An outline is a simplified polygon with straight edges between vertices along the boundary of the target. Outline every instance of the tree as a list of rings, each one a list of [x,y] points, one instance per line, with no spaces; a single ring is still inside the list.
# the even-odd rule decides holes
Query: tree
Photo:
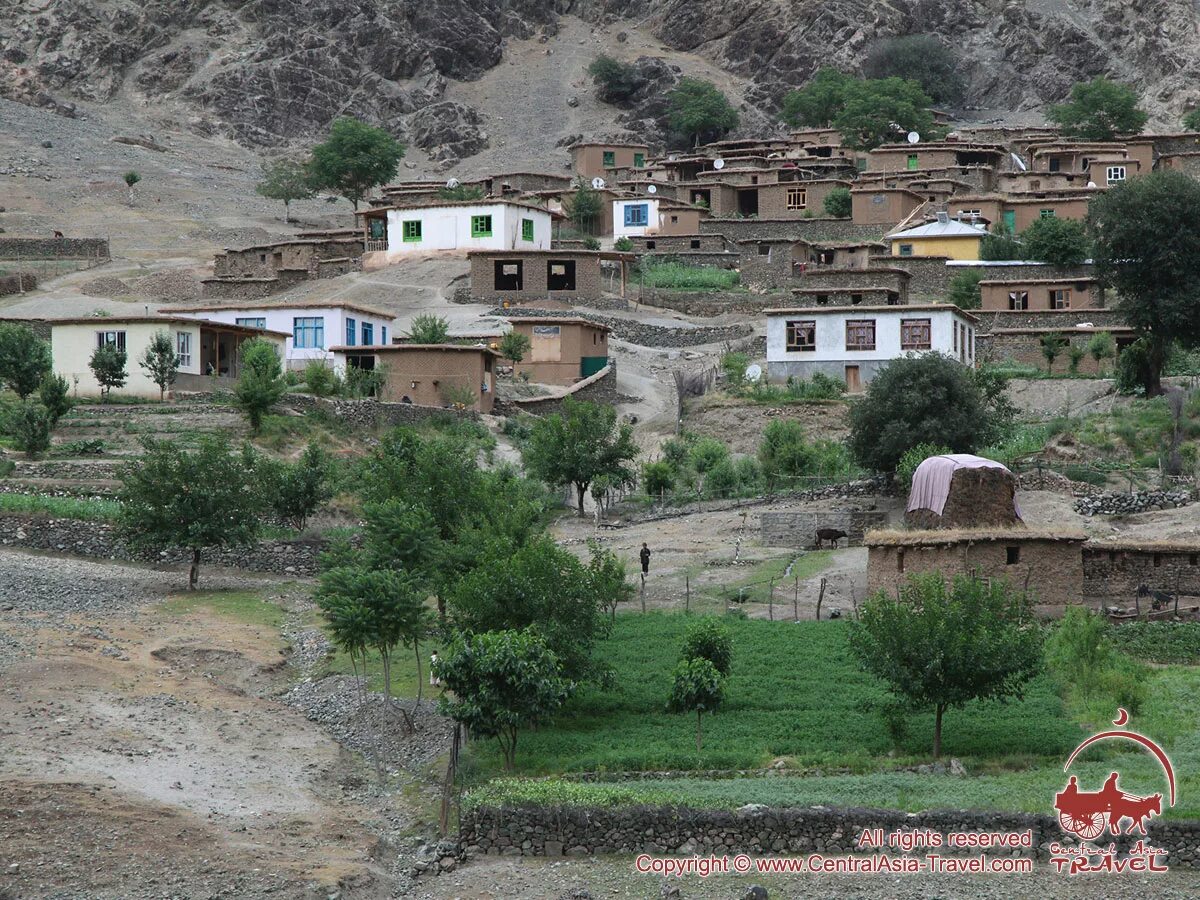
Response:
[[[515,330],[511,330],[503,335],[499,343],[499,351],[501,356],[509,360],[515,365],[520,363],[531,348],[531,340],[529,336]]]
[[[1110,332],[1096,332],[1090,339],[1087,346],[1087,351],[1096,363],[1098,374],[1101,370],[1102,360],[1114,358],[1116,354],[1115,340]]]
[[[598,87],[597,98],[606,103],[617,104],[629,100],[645,83],[645,79],[636,66],[621,62],[605,55],[600,55],[589,64],[587,71],[593,78]]]
[[[886,38],[873,44],[863,64],[863,72],[868,78],[879,79],[895,77],[917,82],[935,103],[956,104],[962,99],[963,87],[959,63],[954,54],[933,34],[917,34]]]
[[[1040,351],[1043,357],[1047,362],[1047,374],[1052,374],[1054,361],[1063,353],[1068,341],[1061,333],[1043,334],[1039,339]]]
[[[30,400],[22,400],[6,413],[4,425],[6,431],[12,438],[15,449],[24,452],[28,458],[32,459],[49,449],[52,426],[50,416],[45,407]]]
[[[1084,224],[1080,221],[1056,217],[1046,217],[1035,220],[1021,235],[1025,259],[1048,263],[1059,268],[1071,268],[1082,264],[1089,256],[1090,248]]]
[[[262,164],[262,177],[255,187],[256,193],[268,199],[282,201],[285,206],[285,223],[290,222],[290,201],[311,198],[315,193],[305,164],[286,158],[281,158],[272,162]]]
[[[934,709],[933,757],[941,757],[943,713],[973,700],[1020,698],[1023,686],[1038,672],[1043,645],[1029,598],[1000,581],[988,582],[959,575],[949,587],[940,572],[910,576],[893,599],[883,591],[869,598],[860,609],[859,619],[850,623],[849,644],[864,670],[883,680],[891,692],[914,709]]]
[[[1114,186],[1089,203],[1088,227],[1098,278],[1118,294],[1117,309],[1145,342],[1144,387],[1149,398],[1162,393],[1161,377],[1171,342],[1176,341],[1186,349],[1200,344],[1200,184],[1182,172],[1164,171],[1145,175]]]
[[[150,549],[183,549],[191,552],[188,588],[195,589],[203,550],[250,545],[258,537],[260,497],[256,457],[248,448],[234,454],[224,436],[202,435],[195,451],[187,452],[177,443],[148,439],[143,443],[144,454],[121,469],[119,528],[122,538],[135,547]]]
[[[573,692],[574,684],[562,676],[556,654],[533,629],[501,630],[456,637],[440,658],[436,671],[447,691],[439,700],[440,711],[466,727],[472,736],[496,738],[502,753],[505,771],[513,771],[519,731],[535,726],[557,711]]]
[[[569,200],[564,202],[567,214],[573,226],[580,232],[590,232],[594,229],[602,214],[602,201],[598,192],[585,180],[581,178],[577,182],[573,194]]]
[[[51,428],[55,427],[60,419],[74,406],[74,401],[70,395],[70,387],[65,378],[59,375],[47,373],[43,379],[38,389],[39,402],[46,410],[49,417]]]
[[[879,472],[893,472],[906,452],[921,443],[943,446],[956,453],[971,452],[1000,438],[1013,419],[1013,411],[1004,394],[1004,380],[989,373],[968,369],[951,357],[935,353],[892,360],[870,381],[863,397],[850,408],[849,447],[860,464]],[[955,415],[947,415],[946,410],[955,410]]]
[[[453,186],[445,186],[438,190],[439,199],[455,202],[471,201],[483,199],[485,195],[483,187],[478,185],[465,185],[460,184]]]
[[[952,452],[949,448],[926,443],[922,443],[911,448],[903,455],[894,472],[894,479],[897,486],[907,495],[911,489],[912,479],[915,471],[924,460],[933,456],[945,455]]]
[[[1137,94],[1130,88],[1099,75],[1090,82],[1076,83],[1071,90],[1069,103],[1048,106],[1046,114],[1048,120],[1058,124],[1065,136],[1090,141],[1111,141],[1121,134],[1139,134],[1148,120],[1148,114],[1139,108]]]
[[[1079,365],[1087,355],[1087,350],[1085,346],[1074,343],[1068,343],[1066,348],[1069,359],[1069,371],[1071,375],[1078,374]]]
[[[841,133],[845,145],[860,150],[870,150],[883,144],[895,141],[908,131],[915,131],[931,137],[934,129],[932,114],[928,110],[931,100],[916,82],[895,78],[866,81],[853,81],[847,84],[844,104],[831,125]]]
[[[1000,222],[995,224],[991,232],[985,234],[981,241],[980,250],[981,260],[990,261],[1019,260],[1023,258],[1022,242],[1016,238],[1004,222]]]
[[[111,389],[123,387],[127,380],[127,355],[125,350],[119,349],[115,343],[106,343],[93,350],[89,363],[89,367],[101,390],[101,401],[105,402]]]
[[[695,712],[697,717],[696,738],[696,752],[702,751],[702,716],[704,712],[715,712],[724,700],[724,678],[709,659],[698,657],[681,661],[672,673],[673,680],[671,693],[668,702],[668,711],[679,713]]]
[[[845,459],[844,447],[829,440],[818,440],[810,443],[805,440],[803,427],[795,420],[773,419],[764,431],[758,450],[758,460],[768,488],[773,489],[781,480],[827,472]]]
[[[28,326],[12,323],[0,323],[0,382],[23,400],[35,391],[52,368],[51,348],[48,342],[41,339]]]
[[[681,654],[681,660],[704,659],[711,663],[724,678],[730,675],[732,660],[732,640],[728,629],[715,617],[707,616],[695,623],[687,632]]]
[[[783,98],[782,117],[790,125],[822,128],[829,127],[845,105],[845,98],[848,85],[856,79],[833,68],[827,67],[818,70],[814,76],[800,89],[789,93]]]
[[[234,402],[248,418],[252,432],[257,435],[261,428],[263,417],[283,395],[286,389],[279,355],[274,345],[261,338],[252,338],[240,344],[241,373],[234,388]]]
[[[960,309],[967,310],[979,309],[982,304],[979,283],[984,278],[984,273],[979,269],[968,269],[957,275],[951,280],[947,297],[949,301]]]
[[[175,382],[180,361],[169,333],[165,331],[159,331],[153,337],[139,360],[139,365],[160,389],[160,402],[165,396],[165,390]]]
[[[849,189],[844,187],[838,187],[831,190],[826,196],[823,202],[824,212],[829,216],[836,218],[849,218],[852,214],[852,197]]]
[[[394,177],[400,160],[404,155],[404,147],[383,129],[377,128],[351,117],[340,117],[333,122],[327,140],[314,147],[307,168],[309,185],[316,190],[331,190],[351,201],[355,210],[370,190]]]
[[[1185,129],[1190,132],[1200,131],[1200,108],[1196,108],[1183,115],[1182,124]]]
[[[128,189],[128,203],[132,206],[134,199],[134,186],[142,180],[140,175],[137,171],[129,170],[123,176],[123,180]]]
[[[711,133],[723,134],[738,125],[738,114],[724,94],[712,82],[692,77],[683,77],[668,95],[670,127],[677,133],[691,137],[694,145],[698,145],[702,137]]]
[[[438,344],[445,343],[449,336],[449,323],[447,319],[431,314],[422,314],[415,317],[409,330],[409,338],[413,343],[422,344]]]
[[[330,462],[327,454],[315,442],[310,442],[296,463],[272,461],[264,467],[263,482],[266,488],[267,503],[276,517],[297,530],[303,530],[308,517],[332,496],[332,491],[329,484]]]
[[[578,515],[584,515],[584,499],[591,481],[599,475],[608,475],[613,484],[630,483],[634,480],[633,469],[627,464],[636,458],[637,452],[630,425],[618,423],[615,407],[574,400],[568,397],[562,404],[562,411],[543,418],[535,423],[523,452],[524,462],[529,473],[552,486],[574,485],[577,493]]]
[[[592,540],[589,544],[590,557],[587,574],[592,591],[603,607],[607,608],[610,615],[610,622],[614,622],[616,610],[619,604],[633,600],[634,588],[627,578],[625,563],[613,552],[602,548]]]

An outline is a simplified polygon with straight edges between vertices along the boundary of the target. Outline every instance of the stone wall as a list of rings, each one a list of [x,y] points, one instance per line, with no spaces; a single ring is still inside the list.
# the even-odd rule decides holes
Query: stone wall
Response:
[[[301,412],[320,411],[349,426],[368,429],[382,426],[386,427],[419,423],[438,416],[450,416],[478,421],[479,413],[473,410],[458,410],[446,407],[435,407],[377,401],[372,399],[352,400],[321,398],[306,394],[290,393],[284,396],[279,405]],[[207,403],[219,398],[209,391],[180,391],[175,394],[175,400],[185,403]]]
[[[0,276],[0,296],[14,294],[34,290],[37,286],[37,277],[31,273],[16,273],[8,275]]]
[[[670,262],[693,267],[709,267],[725,269],[737,269],[741,262],[740,254],[721,251],[685,251],[675,252],[653,251],[641,257],[645,263],[652,265],[659,265]]]
[[[746,292],[690,292],[647,289],[642,295],[641,303],[648,306],[676,311],[692,316],[711,317],[732,313],[748,315],[760,315],[764,309],[791,306],[794,298],[789,294],[761,294]]]
[[[754,333],[751,325],[741,325],[701,327],[686,329],[665,327],[619,318],[590,314],[582,317],[609,326],[614,337],[624,341],[642,346],[659,347],[686,347],[747,337]],[[558,317],[579,318],[579,313],[573,310],[560,310],[529,308],[499,309],[490,310],[486,315],[508,317]]]
[[[1097,493],[1077,500],[1074,505],[1074,510],[1084,516],[1103,515],[1124,516],[1151,510],[1160,510],[1173,509],[1190,504],[1193,499],[1185,489],[1165,490],[1158,489],[1126,492]]]
[[[1019,280],[1049,278],[1060,278],[1071,280],[1094,277],[1093,267],[1089,265],[1066,269],[1059,269],[1046,264],[1022,262],[1014,265],[1000,262],[982,262],[966,265],[946,265],[947,257],[887,257],[887,264],[908,271],[911,276],[909,284],[910,294],[927,299],[944,297],[949,289],[950,282],[958,275],[968,271],[981,271],[983,279],[998,280]]]
[[[800,277],[792,279],[791,286],[804,289],[826,288],[848,290],[854,288],[880,288],[895,291],[906,297],[911,290],[910,279],[903,268],[888,264],[859,269],[841,268],[807,268]]]
[[[1079,322],[1089,322],[1099,329],[1125,327],[1126,323],[1125,317],[1114,309],[1083,309],[1069,312],[1043,310],[1039,311],[1004,311],[972,310],[968,311],[978,319],[980,332],[990,332],[996,329],[1012,329],[1027,328],[1072,330]]]
[[[882,511],[845,508],[821,511],[765,511],[761,517],[761,540],[764,545],[800,548],[815,548],[817,530],[830,528],[847,532],[847,546],[862,546],[865,531],[885,527],[888,515]]]
[[[232,277],[210,278],[202,279],[202,297],[206,300],[250,301],[262,299],[285,290],[308,279],[307,271],[282,270],[275,277],[265,278],[244,278]]]
[[[736,243],[748,240],[779,239],[814,241],[846,241],[859,240],[880,241],[889,227],[881,225],[856,225],[849,219],[818,218],[806,219],[736,219],[710,218],[701,220],[700,232],[710,234],[722,234],[729,240]]]
[[[980,362],[999,362],[1010,361],[1046,370],[1047,364],[1042,352],[1039,332],[1016,332],[994,331],[986,334],[981,331],[976,334],[976,359]],[[1109,359],[1098,364],[1091,356],[1085,353],[1078,366],[1077,375],[1099,375],[1102,371],[1111,372],[1113,364]],[[1085,349],[1095,332],[1091,330],[1082,331],[1063,328],[1059,333],[1066,339],[1068,344]],[[1062,374],[1069,372],[1070,358],[1066,344],[1051,368],[1052,373]]]
[[[634,236],[629,238],[633,248],[632,252],[643,254],[648,253],[667,254],[684,253],[700,251],[710,253],[723,253],[732,249],[722,234],[716,233],[702,233],[694,235],[669,235],[659,234],[647,236]]]
[[[614,405],[619,399],[617,388],[617,371],[616,360],[610,358],[608,365],[588,378],[580,380],[570,387],[565,393],[547,397],[520,398],[497,406],[497,411],[520,411],[535,415],[549,415],[560,411],[564,398],[569,397],[575,400],[591,402],[606,405]]]
[[[26,237],[0,237],[0,258],[5,260],[100,259],[106,260],[110,258],[109,241],[104,238],[48,238]]]
[[[1085,596],[1090,599],[1117,600],[1132,604],[1139,586],[1146,585],[1151,589],[1174,595],[1177,590],[1181,596],[1200,597],[1200,541],[1193,548],[1155,550],[1126,545],[1085,544],[1082,557]]]

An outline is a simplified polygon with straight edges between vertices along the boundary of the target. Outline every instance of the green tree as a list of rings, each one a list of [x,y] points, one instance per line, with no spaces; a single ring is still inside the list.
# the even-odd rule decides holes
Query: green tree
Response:
[[[568,200],[564,201],[565,210],[573,226],[582,233],[589,233],[594,230],[601,217],[603,204],[599,193],[584,179],[580,178],[577,182],[572,195]]]
[[[1103,617],[1080,605],[1068,605],[1062,618],[1054,628],[1045,644],[1045,658],[1049,667],[1063,682],[1080,691],[1085,698],[1090,695],[1092,687],[1109,665],[1114,653],[1108,634],[1110,627]]]
[[[341,381],[335,371],[322,359],[315,359],[307,362],[304,371],[304,382],[307,392],[317,397],[328,397],[337,394],[341,388]]]
[[[1067,339],[1061,334],[1053,333],[1039,336],[1039,349],[1047,364],[1047,374],[1052,374],[1054,361],[1064,352],[1067,345]]]
[[[1172,340],[1187,348],[1200,344],[1200,184],[1182,172],[1164,171],[1141,176],[1110,188],[1089,203],[1088,231],[1093,243],[1093,255],[1098,277],[1118,294],[1117,309],[1145,343],[1144,387],[1148,397],[1162,394],[1161,376]]]
[[[895,470],[894,475],[896,485],[906,494],[910,491],[913,475],[917,467],[926,459],[930,457],[949,454],[953,451],[946,447],[922,442],[905,452]]]
[[[1101,75],[1089,82],[1077,83],[1071,89],[1069,102],[1048,107],[1046,114],[1048,120],[1057,124],[1066,136],[1089,141],[1110,141],[1122,134],[1139,134],[1148,120],[1148,114],[1139,108],[1137,94],[1129,87],[1109,80]]]
[[[602,548],[592,540],[589,544],[590,557],[587,569],[587,575],[591,589],[603,608],[607,608],[611,622],[615,621],[615,615],[618,605],[632,600],[634,593],[634,586],[628,581],[625,563],[613,552]]]
[[[1182,123],[1183,128],[1190,132],[1200,131],[1200,108],[1196,108],[1188,112],[1183,116]]]
[[[1151,383],[1155,376],[1152,364],[1152,357],[1149,341],[1145,338],[1138,338],[1123,349],[1117,357],[1113,372],[1115,385],[1118,393],[1129,395],[1147,391],[1147,385]]]
[[[351,201],[355,210],[371,189],[394,178],[405,148],[383,129],[374,127],[351,117],[340,117],[333,122],[327,140],[314,147],[307,168],[309,183],[315,190],[330,190]]]
[[[840,446],[830,441],[820,440],[810,443],[806,441],[802,425],[796,421],[776,418],[767,425],[758,449],[758,460],[768,489],[773,489],[781,483],[787,486],[789,478],[829,473],[830,468],[835,468],[845,454]]]
[[[572,485],[576,488],[578,515],[584,515],[584,498],[593,479],[600,475],[608,475],[612,484],[626,484],[634,481],[634,471],[629,464],[638,454],[630,425],[618,423],[615,407],[574,400],[568,397],[563,402],[561,412],[544,417],[535,423],[523,451],[524,462],[530,474],[552,486]]]
[[[827,67],[818,70],[815,74],[802,88],[788,93],[784,98],[782,108],[782,117],[789,125],[820,128],[829,127],[844,107],[848,86],[856,79],[833,68]]]
[[[27,326],[14,323],[0,323],[0,382],[23,400],[35,391],[52,368],[51,349],[49,343],[41,339]]]
[[[823,202],[824,212],[829,216],[836,218],[849,218],[852,214],[852,197],[849,189],[844,187],[838,187],[831,190],[826,196]]]
[[[985,234],[981,241],[980,250],[981,260],[992,261],[1019,260],[1023,258],[1023,249],[1021,241],[1016,238],[1004,222],[1000,222],[995,224],[991,232]]]
[[[681,654],[681,660],[704,659],[711,663],[722,677],[728,677],[731,671],[732,661],[732,639],[727,627],[715,617],[706,616],[691,626],[687,632]]]
[[[949,301],[960,309],[967,310],[979,309],[982,304],[979,282],[983,280],[984,274],[981,269],[968,269],[955,276],[950,283],[947,297]]]
[[[267,504],[276,517],[297,530],[303,530],[309,517],[333,495],[330,483],[331,462],[327,454],[314,442],[310,442],[298,460],[294,463],[271,461],[264,466],[262,480],[264,485]]]
[[[673,489],[676,472],[669,462],[659,460],[645,463],[642,469],[642,484],[646,494],[653,498]]]
[[[605,55],[600,55],[589,64],[587,71],[598,87],[597,98],[606,103],[617,104],[628,101],[646,82],[636,66],[622,62]]]
[[[870,382],[863,397],[851,407],[849,445],[854,456],[861,464],[878,472],[893,472],[906,452],[921,443],[945,447],[956,453],[972,452],[999,439],[1011,423],[1014,411],[1004,395],[1004,380],[987,373],[972,371],[947,355],[930,353],[891,360]],[[946,415],[946,410],[955,410],[955,415]]]
[[[917,82],[935,103],[956,104],[963,98],[963,87],[960,64],[954,53],[935,36],[927,33],[884,38],[872,45],[863,64],[863,72],[868,78],[879,79],[896,77]]]
[[[696,735],[696,752],[702,751],[702,716],[704,712],[714,713],[724,701],[725,679],[709,659],[698,657],[681,661],[672,673],[672,687],[667,706],[669,712],[682,713],[696,713],[697,718]]]
[[[180,360],[168,331],[159,331],[152,338],[139,360],[139,365],[160,389],[160,402],[165,396],[165,390],[176,381]]]
[[[203,550],[252,545],[260,530],[257,458],[248,448],[234,454],[224,436],[202,435],[194,452],[185,451],[178,443],[148,439],[143,443],[144,454],[121,469],[119,528],[122,537],[134,546],[151,549],[183,549],[191,552],[188,589],[196,588]]]
[[[845,145],[860,150],[870,150],[883,144],[893,142],[909,131],[916,131],[927,136],[933,136],[934,126],[932,115],[929,111],[930,99],[916,82],[895,78],[851,82],[846,86],[845,103],[831,125],[841,133]]]
[[[523,333],[513,330],[504,334],[499,343],[499,351],[501,356],[511,361],[515,366],[523,360],[531,348],[531,339]]]
[[[128,189],[128,203],[132,207],[134,199],[134,186],[143,179],[137,171],[129,170],[123,176],[123,180]]]
[[[59,375],[47,373],[38,388],[39,403],[46,409],[52,429],[58,422],[74,405],[74,401],[70,394],[70,387],[65,378]]]
[[[5,414],[4,429],[12,439],[15,448],[25,453],[28,458],[32,459],[49,449],[52,427],[51,418],[45,407],[31,400],[22,400]]]
[[[702,137],[711,133],[723,134],[738,125],[738,115],[726,96],[711,82],[693,77],[683,77],[668,95],[670,127],[679,134],[689,136],[694,146],[699,144]]]
[[[1081,265],[1090,255],[1090,247],[1084,223],[1080,221],[1056,217],[1037,218],[1022,234],[1021,238],[1024,249],[1024,258],[1049,264],[1061,268],[1069,268]]]
[[[269,163],[263,163],[262,168],[262,177],[255,187],[256,192],[265,198],[283,202],[285,207],[285,223],[290,223],[290,201],[310,199],[315,194],[306,165],[291,159],[281,158]]]
[[[445,186],[438,190],[439,199],[455,202],[471,201],[484,199],[485,193],[483,187],[478,185],[465,185],[459,184],[452,187]]]
[[[860,609],[859,619],[850,623],[849,644],[864,670],[883,680],[891,692],[913,709],[934,709],[933,757],[941,757],[943,713],[974,700],[1020,697],[1024,685],[1037,673],[1042,657],[1042,635],[1033,618],[1031,600],[1002,583],[959,576],[948,586],[939,572],[910,576],[894,598],[882,592],[870,597]]]
[[[247,417],[253,434],[258,434],[261,428],[263,417],[282,396],[286,390],[279,354],[274,345],[262,338],[252,338],[241,344],[239,351],[241,358],[241,372],[234,389],[234,402]]]
[[[1087,345],[1087,351],[1096,363],[1098,374],[1101,370],[1101,365],[1104,360],[1115,358],[1116,354],[1116,345],[1111,333],[1106,331],[1093,334]]]
[[[412,342],[418,344],[441,344],[446,342],[449,336],[449,323],[447,319],[431,314],[421,314],[414,318],[409,330],[409,337]]]
[[[1085,346],[1074,343],[1069,343],[1066,348],[1069,360],[1069,370],[1070,374],[1078,374],[1079,365],[1087,355],[1087,350]]]
[[[110,391],[114,388],[122,388],[127,380],[127,355],[125,350],[119,349],[115,343],[106,343],[93,350],[89,363],[89,367],[101,390],[101,401],[105,402]]]
[[[557,655],[535,631],[527,629],[522,631],[500,630],[456,637],[440,658],[436,671],[446,690],[439,701],[439,711],[465,726],[472,737],[495,737],[501,750],[505,771],[515,769],[515,756],[520,731],[536,726],[557,711],[574,691],[574,684],[562,676]]]

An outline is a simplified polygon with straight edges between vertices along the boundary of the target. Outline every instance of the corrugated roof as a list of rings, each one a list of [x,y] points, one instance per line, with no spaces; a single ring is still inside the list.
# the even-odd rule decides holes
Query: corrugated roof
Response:
[[[936,221],[914,228],[888,235],[890,239],[928,237],[945,237],[949,238],[962,237],[970,237],[979,238],[986,234],[985,230],[951,219],[944,221]]]

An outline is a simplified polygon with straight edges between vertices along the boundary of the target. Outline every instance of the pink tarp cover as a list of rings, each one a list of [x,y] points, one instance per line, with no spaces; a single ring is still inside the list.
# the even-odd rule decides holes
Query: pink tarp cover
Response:
[[[943,513],[954,472],[961,468],[997,468],[1009,473],[1007,467],[995,461],[969,454],[948,454],[928,458],[921,463],[914,472],[906,511],[928,509],[939,515]],[[1020,520],[1021,514],[1014,496],[1014,511]]]

